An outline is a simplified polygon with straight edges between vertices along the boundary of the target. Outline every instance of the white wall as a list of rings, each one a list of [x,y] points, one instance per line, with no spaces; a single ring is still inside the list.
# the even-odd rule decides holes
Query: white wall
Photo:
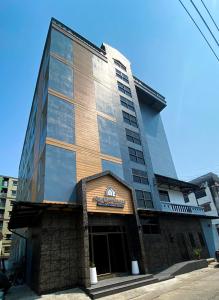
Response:
[[[168,191],[169,196],[171,204],[172,203],[177,204],[188,205],[197,206],[197,202],[195,198],[196,197],[191,197],[191,199],[189,198],[190,201],[186,203],[185,203],[183,195],[184,194],[180,191],[171,190],[166,188],[161,188],[160,186],[159,190],[163,190]]]
[[[218,215],[217,210],[212,197],[211,192],[208,186],[205,188],[206,196],[201,198],[197,199],[198,205],[202,205],[206,203],[209,203],[211,208],[211,211],[206,212],[205,211],[206,215],[212,216],[216,216]],[[195,195],[196,194],[193,193],[189,194],[189,199],[191,202],[195,200],[196,201]]]

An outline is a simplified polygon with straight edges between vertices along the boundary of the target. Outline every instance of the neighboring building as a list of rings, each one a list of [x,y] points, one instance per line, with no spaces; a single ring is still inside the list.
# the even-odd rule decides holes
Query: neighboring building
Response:
[[[161,119],[160,113],[166,106],[165,98],[132,74],[130,63],[119,51],[104,43],[100,48],[56,20],[52,19],[42,59],[26,134],[19,169],[18,201],[14,207],[9,227],[22,234],[22,254],[26,248],[26,279],[28,284],[39,293],[80,285],[90,286],[89,264],[94,261],[98,274],[130,272],[131,260],[138,259],[141,273],[156,272],[183,260],[194,259],[194,248],[202,248],[202,257],[209,256],[199,218],[211,219],[196,202],[185,203],[184,195],[200,189],[197,185],[178,180]],[[20,251],[16,241],[16,250]],[[15,253],[12,257],[21,257]]]
[[[16,199],[17,185],[18,181],[17,178],[6,176],[4,176],[0,175],[0,230],[2,234],[2,239],[0,242],[0,256],[1,260],[4,260],[6,264],[10,254],[11,242],[11,233],[8,229],[8,224],[10,217],[10,216],[12,209],[12,205],[11,201],[13,201]]]
[[[198,204],[204,208],[206,215],[213,216],[219,216],[219,176],[211,172],[210,172],[191,181],[191,183],[198,185],[201,189],[189,195],[189,199],[196,198]],[[218,219],[208,220],[203,220],[202,223],[203,228],[209,247],[210,256],[215,257],[215,251],[219,249],[219,217]]]

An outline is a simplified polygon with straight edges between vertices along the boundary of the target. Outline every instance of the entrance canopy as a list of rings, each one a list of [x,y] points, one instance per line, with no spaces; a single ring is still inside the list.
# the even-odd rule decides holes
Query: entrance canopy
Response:
[[[9,229],[15,229],[20,228],[31,227],[35,225],[38,221],[42,213],[49,210],[49,211],[53,210],[64,211],[80,210],[81,209],[81,205],[76,204],[72,203],[66,204],[60,203],[34,203],[26,202],[22,201],[24,202],[15,202],[13,203],[13,207],[10,219],[8,226]]]
[[[105,171],[86,178],[82,179],[80,189],[82,192],[82,204],[87,210],[87,212],[98,213],[123,214],[134,214],[135,208],[134,194],[132,189],[129,185],[116,175],[109,171]]]

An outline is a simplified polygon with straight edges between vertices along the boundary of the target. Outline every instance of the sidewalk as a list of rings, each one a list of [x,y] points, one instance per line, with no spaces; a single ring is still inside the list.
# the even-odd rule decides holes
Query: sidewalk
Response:
[[[127,291],[117,294],[101,298],[103,300],[153,300],[153,299],[160,300],[219,300],[219,267],[215,264],[211,265],[207,268],[184,274],[163,282],[157,283]],[[7,294],[6,300],[37,300],[41,299],[46,300],[66,300],[86,300],[90,299],[84,292],[79,289],[73,289],[42,296],[38,296],[31,291],[28,287],[24,286],[13,287],[8,295]]]

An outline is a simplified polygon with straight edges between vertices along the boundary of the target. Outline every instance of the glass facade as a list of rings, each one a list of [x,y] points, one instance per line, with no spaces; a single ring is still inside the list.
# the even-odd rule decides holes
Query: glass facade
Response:
[[[62,62],[51,56],[50,58],[49,75],[49,88],[71,98],[73,98],[73,70],[70,66],[65,64]]]

